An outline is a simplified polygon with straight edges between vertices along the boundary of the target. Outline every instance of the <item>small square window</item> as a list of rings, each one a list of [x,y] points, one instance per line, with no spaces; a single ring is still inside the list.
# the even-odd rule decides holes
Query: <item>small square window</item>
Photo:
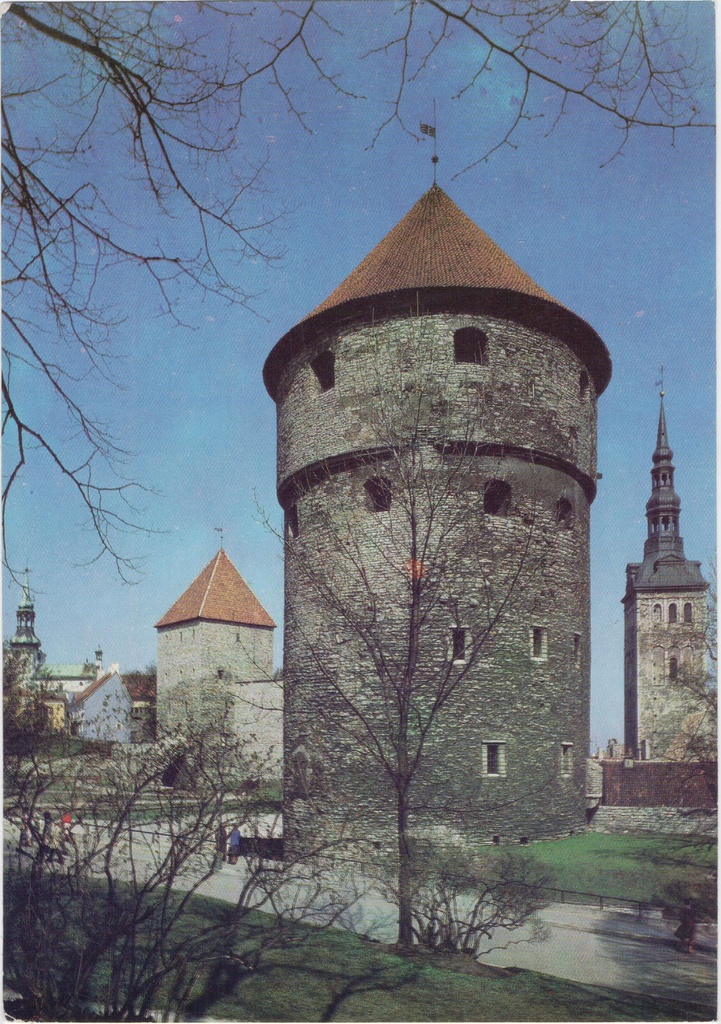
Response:
[[[392,503],[392,489],[390,480],[384,477],[372,477],[365,481],[364,487],[369,500],[369,505],[370,511],[375,512],[389,511]]]
[[[465,628],[454,628],[452,631],[452,660],[455,662],[466,662],[466,646],[467,632]]]
[[[531,631],[531,657],[535,660],[547,660],[547,629],[544,627],[534,626]]]
[[[335,354],[328,350],[321,353],[311,361],[311,367],[323,392],[330,390],[335,386]]]
[[[506,775],[506,762],[505,741],[497,740],[491,741],[483,742],[482,747],[482,772],[484,776],[497,777],[502,777]]]
[[[574,744],[571,742],[561,742],[561,773],[564,775],[568,775],[572,774],[573,768],[573,748]]]
[[[286,511],[285,519],[286,527],[286,538],[290,539],[298,537],[299,533],[299,523],[297,505],[295,504],[291,504]]]

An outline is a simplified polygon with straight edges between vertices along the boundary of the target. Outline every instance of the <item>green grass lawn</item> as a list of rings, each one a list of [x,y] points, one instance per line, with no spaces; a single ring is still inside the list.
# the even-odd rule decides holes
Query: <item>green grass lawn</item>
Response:
[[[211,1001],[200,999],[195,1008],[200,1014],[221,1020],[266,1021],[547,1021],[703,1020],[709,1017],[684,1003],[623,993],[577,984],[526,970],[507,970],[478,965],[464,957],[418,952],[403,958],[388,948],[337,930],[314,932],[307,930],[308,940],[294,948],[269,953],[257,971],[239,976],[229,990]]]
[[[191,971],[205,959],[213,974],[200,973],[185,1013],[186,1020],[281,1021],[675,1021],[709,1020],[709,1013],[683,1002],[629,994],[576,983],[525,970],[496,968],[477,963],[461,955],[447,955],[416,949],[403,957],[393,949],[340,930],[324,930],[298,925],[283,948],[270,948],[250,970],[226,948],[221,959],[215,961],[212,933],[209,946],[195,945],[188,965]],[[226,936],[233,907],[224,901],[196,896],[182,919],[174,941],[196,940],[215,926],[215,936]],[[244,955],[263,941],[272,919],[256,912],[244,921],[233,945],[234,953]],[[99,997],[107,986],[106,968],[101,961],[87,992],[90,1001]],[[62,964],[72,961],[73,935],[64,934]],[[22,887],[22,880],[16,877],[11,885]],[[16,903],[23,895],[19,889],[15,894]],[[137,937],[143,948],[142,927]],[[98,896],[104,889],[97,881]],[[21,1006],[16,1015],[24,1019]]]
[[[534,843],[531,848],[534,858],[553,871],[558,888],[654,903],[664,903],[668,898],[665,894],[687,890],[690,896],[706,903],[714,890],[717,852],[716,844],[685,836],[629,836],[588,833],[559,840]]]

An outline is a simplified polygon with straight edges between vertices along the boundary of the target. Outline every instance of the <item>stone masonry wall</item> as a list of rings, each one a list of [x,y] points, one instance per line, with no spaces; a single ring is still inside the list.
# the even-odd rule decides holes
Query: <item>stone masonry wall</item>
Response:
[[[695,810],[686,808],[656,807],[617,807],[601,806],[594,812],[588,827],[593,831],[612,834],[620,834],[643,832],[673,834],[696,834],[716,837],[718,833],[717,811],[712,813],[704,809]]]
[[[337,454],[379,444],[377,407],[389,390],[409,384],[420,372],[436,389],[439,407],[447,402],[465,436],[470,408],[475,414],[470,437],[478,441],[539,448],[578,466],[582,472],[595,480],[596,460],[596,405],[592,382],[584,398],[580,399],[580,377],[585,371],[580,359],[561,341],[509,321],[489,317],[440,314],[390,321],[326,339],[290,360],[281,378],[278,393],[278,483],[304,467]],[[458,328],[475,326],[488,335],[487,365],[454,362],[453,335]],[[335,387],[323,392],[310,365],[311,358],[328,348],[335,353]]]
[[[201,715],[209,684],[221,680],[231,697],[240,683],[272,680],[273,629],[198,620],[193,622],[163,628],[158,631],[158,721],[161,726],[169,725],[169,698],[181,683],[184,697]]]
[[[420,724],[437,698],[439,678],[457,681],[431,729],[413,791],[412,832],[448,841],[463,837],[508,841],[566,834],[585,825],[585,768],[589,731],[589,502],[595,471],[595,397],[578,385],[583,366],[561,341],[513,324],[476,317],[436,315],[384,323],[331,341],[336,349],[336,386],[322,393],[306,357],[289,365],[281,382],[279,406],[279,480],[282,485],[309,464],[359,448],[386,448],[387,457],[362,464],[328,465],[326,472],[294,488],[298,530],[286,535],[285,732],[285,838],[290,847],[337,832],[391,845],[396,811],[394,789],[376,762],[358,718],[349,712],[349,701],[361,711],[386,750],[394,683],[409,646],[409,596],[414,572],[422,572],[427,597],[414,677],[414,704]],[[453,362],[453,329],[480,324],[489,336],[488,366]],[[364,484],[374,475],[388,479],[394,499],[388,511],[374,511]],[[484,489],[493,480],[510,487],[511,499],[501,515],[483,511]],[[468,454],[468,441],[514,446],[514,454]],[[472,659],[453,660],[453,630],[465,629]],[[420,568],[412,566],[412,522],[422,542]],[[570,503],[571,520],[558,522],[560,500]],[[497,771],[489,771],[488,746],[494,747]],[[406,452],[402,444],[412,435],[416,443]]]
[[[628,604],[626,628],[626,723],[627,743],[637,751],[644,740],[648,741],[651,757],[684,757],[684,751],[676,748],[689,728],[688,718],[699,711],[688,688],[683,687],[683,680],[701,680],[706,673],[705,654],[706,593],[698,590],[656,593],[641,591]],[[670,660],[673,656],[677,660],[678,678],[675,682],[670,676]],[[670,604],[676,604],[677,623],[668,622]],[[692,622],[684,621],[684,607],[689,602],[692,607]]]

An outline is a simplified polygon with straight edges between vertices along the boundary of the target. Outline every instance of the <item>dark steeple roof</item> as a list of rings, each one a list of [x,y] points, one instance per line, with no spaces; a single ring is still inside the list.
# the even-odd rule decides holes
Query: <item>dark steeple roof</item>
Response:
[[[680,529],[681,501],[674,488],[674,477],[673,452],[669,444],[662,391],[656,445],[652,458],[652,493],[646,505],[646,515],[648,523],[648,536],[644,546],[644,559],[642,563],[632,563],[627,566],[628,586],[627,597],[631,588],[652,590],[671,589],[706,589],[708,585],[700,573],[700,563],[686,559]]]
[[[409,311],[429,313],[440,311],[478,312],[513,319],[562,338],[584,361],[600,394],[609,383],[611,368],[609,353],[595,330],[533,281],[482,229],[471,220],[441,188],[434,184],[398,223],[324,301],[281,338],[268,357],[263,371],[268,392],[275,398],[277,380],[289,356],[307,344],[313,344],[317,334],[329,333],[357,322],[376,322],[390,316],[407,316]]]
[[[34,631],[35,621],[35,610],[29,584],[29,573],[26,569],[26,575],[22,598],[18,606],[16,614],[17,620],[16,634],[10,641],[11,648],[31,647],[39,650],[41,643]]]

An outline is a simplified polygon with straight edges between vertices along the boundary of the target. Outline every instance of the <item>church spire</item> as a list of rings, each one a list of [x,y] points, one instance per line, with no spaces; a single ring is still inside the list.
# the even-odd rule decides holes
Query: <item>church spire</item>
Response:
[[[44,662],[44,656],[41,650],[41,642],[35,634],[35,610],[29,582],[29,571],[26,567],[22,597],[16,612],[17,620],[16,633],[9,643],[10,650],[18,653],[23,652],[29,659],[29,668],[32,673]]]
[[[17,622],[16,634],[12,642],[27,645],[32,645],[39,642],[34,631],[35,615],[34,604],[30,590],[29,577],[29,571],[26,567],[25,574],[25,580],[22,597],[16,612]]]
[[[681,502],[674,488],[674,479],[673,452],[669,444],[664,405],[664,392],[661,391],[656,447],[652,455],[653,466],[651,470],[652,482],[652,494],[646,506],[646,514],[648,522],[648,537],[645,547],[645,555],[655,552],[675,554],[684,558],[683,543],[679,530]]]

